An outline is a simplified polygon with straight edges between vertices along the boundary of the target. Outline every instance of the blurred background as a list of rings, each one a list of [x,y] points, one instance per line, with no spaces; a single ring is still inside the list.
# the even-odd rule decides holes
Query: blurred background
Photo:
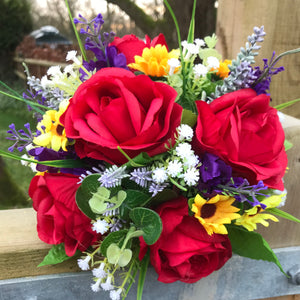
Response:
[[[64,0],[0,0],[0,80],[4,82],[9,86],[22,94],[26,89],[26,79],[22,62],[25,60],[31,74],[39,78],[45,74],[47,69],[52,65],[63,65],[67,51],[77,48],[75,36],[68,15]],[[165,8],[162,0],[106,0],[69,0],[69,4],[72,15],[77,18],[79,13],[89,20],[93,19],[99,12],[103,15],[105,22],[102,29],[107,32],[114,31],[118,37],[127,34],[134,34],[141,38],[147,34],[152,38],[162,32],[165,35],[170,48],[177,47],[177,37],[171,17]],[[27,192],[30,181],[34,174],[29,168],[23,166],[17,161],[0,157],[0,209],[27,207],[31,205]],[[28,121],[35,125],[32,113],[27,111],[23,104],[0,94],[0,149],[7,151],[13,142],[5,139],[9,124],[14,123],[17,129],[21,129]],[[216,17],[216,1],[212,0],[198,1],[197,10],[196,31],[195,36],[202,37],[211,34],[215,31]],[[170,0],[178,21],[183,39],[186,37],[191,15],[193,0]]]

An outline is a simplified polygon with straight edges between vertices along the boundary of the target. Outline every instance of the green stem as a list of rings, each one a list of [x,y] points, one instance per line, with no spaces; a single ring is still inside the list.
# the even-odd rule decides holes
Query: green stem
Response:
[[[187,191],[188,190],[173,179],[174,178],[169,177],[169,180],[177,187],[183,191]]]
[[[17,92],[13,89],[11,88],[3,82],[1,81],[0,80],[0,84],[10,91],[11,93],[15,94],[15,96],[22,98],[22,96]]]
[[[120,146],[117,146],[117,148],[129,162],[131,165],[131,166],[135,167],[139,167],[143,166],[143,165],[136,163],[132,160]]]
[[[65,0],[65,4],[67,8],[70,20],[71,21],[74,32],[79,46],[83,57],[83,59],[87,61],[87,57],[85,51],[85,50],[82,43],[79,35],[74,22],[70,9],[69,5],[68,0]]]

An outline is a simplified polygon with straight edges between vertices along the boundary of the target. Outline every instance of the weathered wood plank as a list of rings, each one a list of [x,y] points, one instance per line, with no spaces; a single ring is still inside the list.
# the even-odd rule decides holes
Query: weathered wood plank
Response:
[[[279,0],[233,0],[229,1],[225,0],[219,0],[219,6],[217,20],[216,32],[219,39],[218,46],[224,57],[230,59],[235,58],[241,47],[244,47],[248,35],[252,34],[254,26],[264,26],[267,34],[259,52],[260,54],[256,59],[256,63],[262,64],[262,58],[266,58],[270,59],[274,50],[277,55],[282,52],[300,47],[300,6],[298,0],[287,0],[283,1]],[[299,98],[300,68],[300,54],[294,54],[281,59],[277,66],[283,65],[287,70],[273,77],[271,87],[273,103],[276,105],[285,101]],[[285,113],[300,118],[300,106],[285,109]]]

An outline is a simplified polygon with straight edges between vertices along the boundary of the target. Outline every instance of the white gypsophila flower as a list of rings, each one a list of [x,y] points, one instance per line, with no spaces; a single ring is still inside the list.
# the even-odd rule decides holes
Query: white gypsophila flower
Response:
[[[76,55],[77,55],[77,51],[76,50],[72,50],[68,52],[66,57],[66,61],[70,61],[71,60],[77,65],[81,65],[81,63],[79,59],[78,59]]]
[[[114,287],[111,283],[112,277],[110,276],[108,276],[106,281],[105,283],[101,283],[101,286],[103,290],[108,291],[113,289]]]
[[[52,66],[47,70],[47,74],[50,76],[55,76],[53,77],[59,76],[63,75],[62,74],[60,67],[61,66]]]
[[[184,159],[194,154],[193,150],[191,149],[191,145],[188,143],[180,143],[175,149],[176,154],[181,158]]]
[[[95,277],[103,279],[104,278],[108,275],[107,274],[104,270],[105,264],[103,261],[98,268],[94,268],[92,271],[94,277],[95,275]]]
[[[158,183],[162,183],[166,181],[168,177],[167,174],[166,170],[162,167],[163,168],[158,168],[154,170],[153,169],[152,175],[152,179],[153,177],[154,182]]]
[[[32,172],[36,173],[37,171],[36,166],[37,168],[37,164],[35,163],[30,163],[29,165],[32,171]]]
[[[122,290],[120,287],[118,290],[114,290],[110,291],[110,296],[111,300],[119,300],[120,298],[121,292],[122,294]]]
[[[198,165],[199,161],[199,157],[197,155],[193,154],[194,155],[191,155],[185,158],[184,161],[184,165],[188,167],[196,167]]]
[[[195,55],[199,53],[199,46],[198,46],[193,43],[187,43],[185,48],[186,48],[187,53],[186,54],[184,58],[186,60],[187,60],[193,55]]]
[[[199,179],[199,172],[196,168],[192,167],[190,168],[188,168],[186,172],[183,174],[183,178],[185,182],[188,186],[191,186],[196,185]]]
[[[29,162],[24,160],[22,160],[20,161],[23,166],[28,166],[29,164]],[[24,159],[29,159],[29,156],[26,154],[25,154],[20,157]]]
[[[64,69],[64,73],[73,75],[74,73],[74,69],[73,65],[69,64],[71,65],[67,65]]]
[[[196,38],[194,42],[195,42],[196,45],[200,48],[205,46],[205,41],[202,39]]]
[[[170,66],[169,75],[170,76],[172,76],[174,73],[176,68],[180,67],[180,65],[181,65],[179,60],[176,58],[172,58],[168,60],[168,65]]]
[[[206,76],[206,75],[208,72],[208,68],[202,64],[196,64],[193,68],[194,75],[196,79],[202,77]]]
[[[173,161],[170,161],[168,165],[167,170],[168,175],[172,177],[176,177],[183,171],[183,167],[182,163],[178,160],[177,159]]]
[[[90,269],[89,264],[90,259],[91,261],[91,256],[87,255],[89,256],[87,256],[83,259],[78,259],[77,261],[78,265],[81,270],[85,271]]]
[[[93,292],[99,292],[101,290],[100,287],[101,279],[99,279],[93,284],[91,284],[91,288]]]
[[[213,56],[209,56],[207,59],[207,67],[209,70],[212,69],[218,69],[220,64],[218,59],[217,58]]]
[[[44,75],[41,79],[40,83],[43,89],[46,89],[51,86],[51,81],[49,80],[48,79],[46,75]]]
[[[104,234],[105,233],[108,231],[110,226],[105,220],[100,220],[100,219],[95,222],[94,222],[92,226],[92,230],[97,232],[98,233]]]
[[[193,130],[189,125],[185,124],[181,124],[177,129],[178,133],[178,140],[183,141],[181,140],[187,139],[185,140],[191,141],[193,137],[194,132],[193,131]]]

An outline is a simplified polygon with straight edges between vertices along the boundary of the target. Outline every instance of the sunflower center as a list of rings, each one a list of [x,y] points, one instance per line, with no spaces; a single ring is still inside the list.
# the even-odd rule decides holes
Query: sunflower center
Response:
[[[216,205],[214,204],[204,204],[201,209],[201,217],[204,218],[209,218],[211,217],[215,214],[216,210]]]
[[[64,127],[62,125],[58,124],[56,128],[56,131],[59,136],[61,136],[63,133]]]

